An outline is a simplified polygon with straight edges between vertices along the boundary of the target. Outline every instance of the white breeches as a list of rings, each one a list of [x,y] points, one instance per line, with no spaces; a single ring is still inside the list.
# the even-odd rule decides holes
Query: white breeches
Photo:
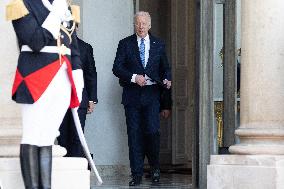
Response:
[[[21,144],[28,144],[40,146],[48,146],[53,145],[56,138],[59,134],[59,128],[67,110],[70,104],[71,96],[71,86],[69,78],[67,72],[67,66],[65,62],[59,70],[51,82],[46,90],[38,100],[33,104],[22,104],[23,133]]]

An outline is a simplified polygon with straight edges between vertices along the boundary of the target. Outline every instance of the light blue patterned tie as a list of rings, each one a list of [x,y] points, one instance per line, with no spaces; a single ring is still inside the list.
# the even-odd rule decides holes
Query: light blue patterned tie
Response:
[[[139,49],[140,53],[140,58],[143,66],[145,69],[146,64],[145,63],[145,42],[144,44],[145,39],[143,38],[141,38],[141,41]]]

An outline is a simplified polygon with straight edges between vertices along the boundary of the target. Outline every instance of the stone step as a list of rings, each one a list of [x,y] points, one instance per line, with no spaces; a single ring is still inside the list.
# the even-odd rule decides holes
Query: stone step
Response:
[[[0,133],[0,146],[1,144],[6,145],[10,145],[19,144],[21,139],[22,131],[21,129],[17,128],[5,128],[7,129],[1,128]]]
[[[0,157],[19,157],[20,147],[20,143],[12,145],[0,144]],[[53,157],[62,157],[67,153],[66,149],[58,145],[53,145],[52,150]]]
[[[90,171],[87,170],[87,166],[88,164],[86,158],[77,158],[57,157],[53,157],[52,178],[52,189],[90,189]],[[24,187],[20,169],[20,163],[19,158],[0,158],[0,185],[1,189],[24,189]]]

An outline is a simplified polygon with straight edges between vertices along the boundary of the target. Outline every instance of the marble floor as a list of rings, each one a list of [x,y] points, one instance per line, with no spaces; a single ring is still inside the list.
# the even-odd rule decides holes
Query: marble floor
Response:
[[[112,177],[104,177],[102,178],[104,182],[102,186],[96,186],[96,181],[94,177],[95,176],[92,176],[91,181],[91,189],[125,189],[129,188],[134,189],[147,189],[151,188],[156,189],[175,189],[173,188],[180,189],[191,189],[191,176],[189,175],[184,174],[180,174],[162,173],[161,176],[160,183],[155,185],[151,184],[151,179],[147,178],[143,178],[142,183],[141,185],[134,187],[129,187],[128,184],[130,177],[126,176]]]

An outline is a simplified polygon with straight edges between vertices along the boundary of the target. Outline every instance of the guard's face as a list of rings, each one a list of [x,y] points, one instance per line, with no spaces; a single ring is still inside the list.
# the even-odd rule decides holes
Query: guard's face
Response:
[[[144,38],[147,36],[148,32],[149,31],[151,27],[150,25],[150,21],[148,17],[144,16],[137,16],[135,22],[135,29],[136,33],[139,37]]]

